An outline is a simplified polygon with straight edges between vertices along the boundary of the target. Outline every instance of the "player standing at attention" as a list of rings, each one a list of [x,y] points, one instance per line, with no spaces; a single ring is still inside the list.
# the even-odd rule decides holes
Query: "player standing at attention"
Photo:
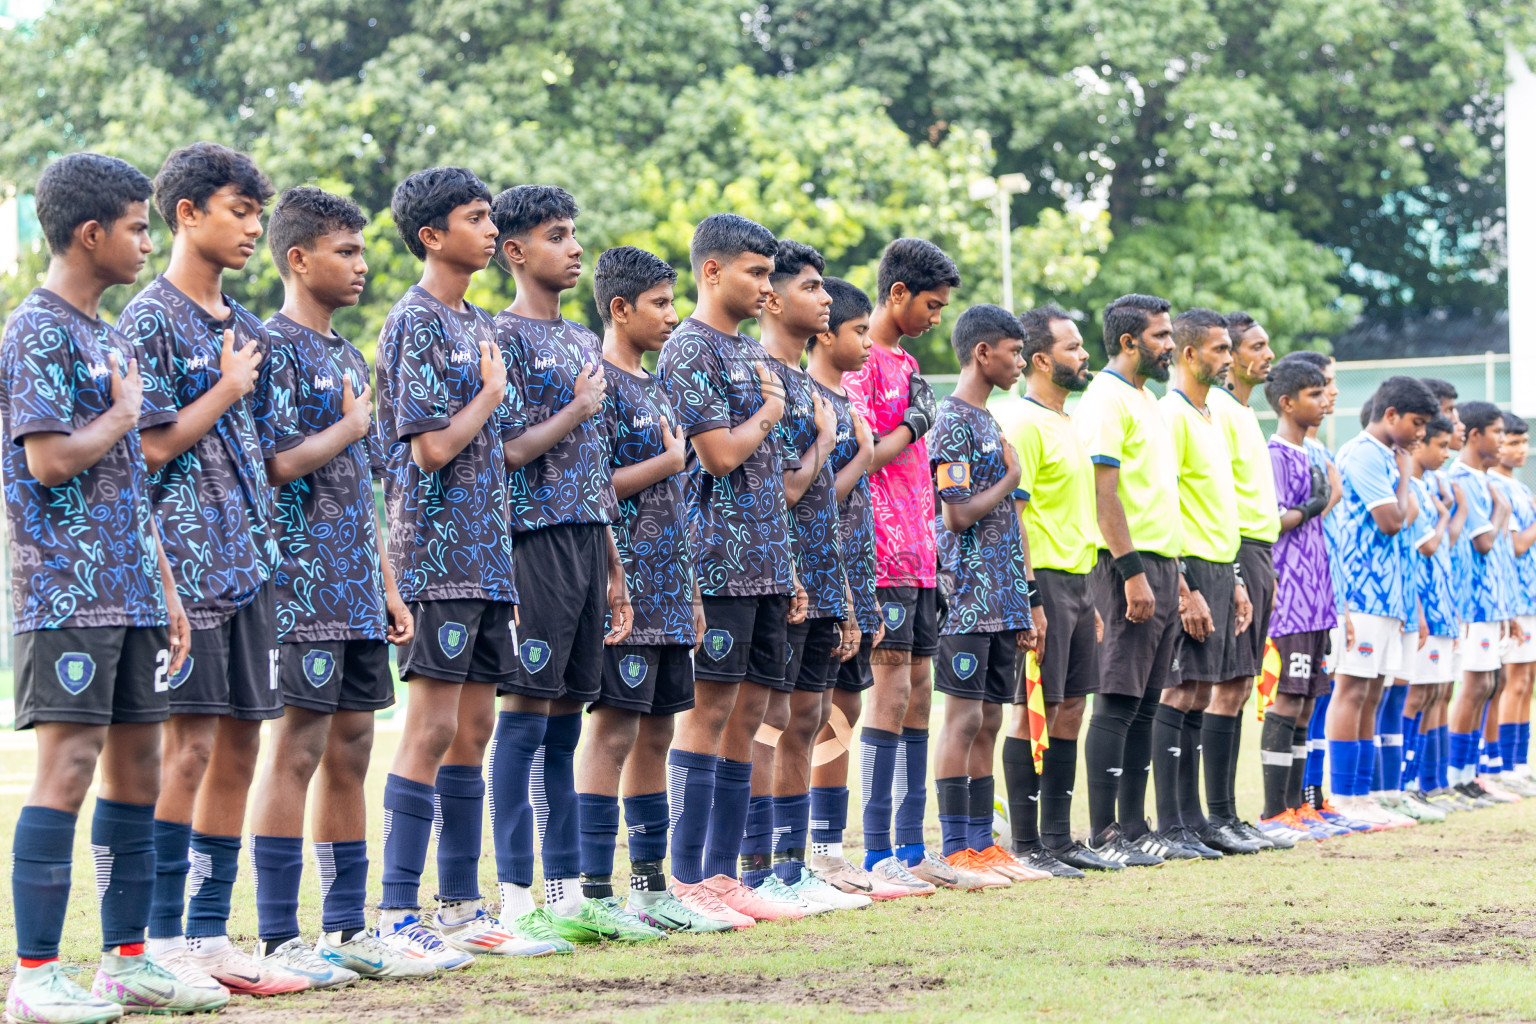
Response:
[[[784,680],[787,624],[805,615],[797,600],[789,512],[784,493],[783,456],[777,425],[785,410],[784,390],[761,343],[739,333],[741,322],[758,316],[771,292],[777,239],[761,225],[732,213],[706,217],[695,230],[689,253],[700,296],[695,314],[682,322],[663,346],[658,367],[689,443],[687,497],[706,628],[695,661],[695,706],[681,716],[668,763],[669,799],[673,825],[671,852],[676,894],[696,907],[716,898],[735,914],[738,928],[759,920],[802,917],[802,905],[773,899],[739,883],[736,873],[750,798],[753,744],[773,689]]]
[[[133,346],[99,317],[99,298],[109,287],[133,283],[149,252],[149,179],[121,159],[77,152],[49,163],[35,189],[38,218],[50,250],[47,277],[8,317],[0,347],[0,428],[10,544],[17,729],[33,729],[37,746],[37,777],[14,825],[12,887],[17,965],[7,993],[6,1017],[19,1024],[112,1021],[127,1011],[186,1012],[217,1009],[228,1002],[228,992],[214,982],[185,983],[160,966],[143,948],[154,872],[153,815],[158,790],[160,725],[168,716],[168,682],[186,658],[191,632],[158,538],[139,439],[143,384]],[[76,820],[99,763],[102,777],[90,825],[102,931],[102,961],[87,992],[57,957],[68,906]]]
[[[1536,672],[1536,553],[1531,552],[1536,540],[1536,501],[1529,487],[1513,475],[1524,465],[1528,454],[1529,426],[1526,420],[1507,411],[1504,415],[1504,440],[1497,463],[1491,470],[1493,482],[1504,487],[1511,504],[1510,531],[1515,563],[1511,592],[1514,616],[1522,641],[1512,633],[1505,639],[1504,658],[1506,680],[1500,703],[1499,748],[1503,766],[1499,783],[1522,796],[1536,796],[1527,765],[1531,698]]]
[[[1122,870],[1124,865],[1100,857],[1070,837],[1070,812],[1077,767],[1077,746],[1088,695],[1096,691],[1099,680],[1098,637],[1102,630],[1089,588],[1089,575],[1095,560],[1093,466],[1064,406],[1068,395],[1086,390],[1090,381],[1089,358],[1076,322],[1059,307],[1045,306],[1022,314],[1025,395],[1013,405],[1005,434],[1018,455],[1020,478],[1014,495],[1033,575],[1031,598],[1037,631],[1043,622],[1049,635],[1037,648],[1049,740],[1039,775],[1034,770],[1024,686],[1015,689],[1013,722],[1002,751],[1014,852],[1028,866],[1060,877],[1081,878],[1084,870]]]
[[[508,359],[509,428],[505,441],[518,592],[539,593],[542,599],[520,610],[518,656],[511,679],[498,685],[501,700],[492,763],[493,829],[504,918],[512,917],[524,938],[556,937],[574,943],[661,938],[661,933],[614,905],[584,897],[580,882],[581,818],[573,768],[583,706],[601,695],[605,647],[626,638],[633,619],[623,567],[609,525],[619,517],[601,412],[606,388],[599,338],[584,326],[561,317],[560,296],[580,279],[582,248],[576,237],[577,206],[570,194],[555,186],[529,185],[505,189],[492,201],[492,216],[498,231],[496,260],[517,282],[514,302],[496,316],[497,338]],[[532,840],[519,816],[499,813],[529,787],[541,852],[546,905],[536,913],[531,894]],[[593,825],[605,832],[606,802]]]
[[[936,402],[915,358],[901,345],[904,338],[917,337],[937,325],[960,277],[953,262],[933,242],[903,237],[886,246],[877,271],[878,292],[869,330],[872,346],[864,369],[843,379],[854,409],[869,422],[876,440],[869,473],[875,528],[878,602],[885,634],[871,652],[873,685],[859,742],[866,869],[888,882],[920,892],[928,891],[923,884],[955,889],[960,884],[951,866],[924,850],[922,829],[927,799],[928,726],[931,697],[931,661],[938,647],[933,487],[925,437],[936,413]]]
[[[358,304],[367,275],[362,230],[367,220],[354,202],[307,185],[282,192],[269,220],[268,240],[286,293],[281,311],[266,322],[271,344],[270,411],[262,426],[267,475],[275,488],[275,523],[280,559],[275,577],[282,717],[272,724],[272,746],[253,802],[251,847],[259,937],[256,959],[307,977],[314,989],[346,984],[360,977],[424,977],[438,971],[431,960],[384,946],[364,925],[368,865],[364,789],[374,731],[374,713],[395,703],[388,644],[404,645],[411,639],[413,623],[381,553],[372,475],[383,470],[383,449],[373,425],[367,362],[359,350],[332,329],[333,312]],[[322,878],[321,938],[313,948],[302,942],[298,918],[306,793],[318,770],[320,780],[314,813],[313,850]]]
[[[515,621],[518,592],[514,583],[506,458],[501,443],[511,436],[507,371],[490,313],[463,299],[472,278],[497,251],[489,190],[472,172],[460,167],[438,167],[415,173],[397,185],[390,209],[409,252],[423,263],[422,278],[393,307],[380,333],[376,361],[381,428],[387,448],[386,503],[390,526],[388,556],[399,589],[413,616],[415,634],[398,659],[399,674],[411,688],[403,732],[384,790],[383,888],[378,933],[389,944],[426,955],[448,970],[469,965],[472,951],[513,956],[569,950],[562,942],[525,942],[484,909],[478,879],[484,788],[480,769],[495,722],[496,686],[512,682],[517,651]],[[432,832],[438,831],[438,911],[431,927],[421,920],[418,886]],[[502,813],[530,818],[525,783],[497,806]]]
[[[171,153],[155,179],[155,203],[174,234],[169,268],[126,305],[119,321],[143,351],[145,406],[141,437],[161,534],[193,631],[187,662],[171,681],[170,717],[163,732],[162,783],[155,820],[156,876],[149,933],[151,953],[186,982],[208,975],[235,992],[263,995],[300,990],[309,979],[256,963],[228,943],[227,923],[238,862],[247,793],[256,770],[261,721],[282,716],[272,578],[278,559],[271,526],[272,504],[256,426],[266,407],[269,340],[260,320],[221,292],[221,275],[245,268],[262,233],[261,213],[273,189],[248,156],[202,141]]]

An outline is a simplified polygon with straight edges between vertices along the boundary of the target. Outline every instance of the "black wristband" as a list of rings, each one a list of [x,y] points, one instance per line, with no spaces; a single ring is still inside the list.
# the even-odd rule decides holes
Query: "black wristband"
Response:
[[[1241,563],[1235,561],[1233,564],[1234,575],[1236,584],[1246,588],[1246,581],[1242,572]]]
[[[1032,609],[1043,606],[1043,597],[1036,581],[1026,581],[1028,588],[1029,605]]]
[[[1187,590],[1192,593],[1199,593],[1199,588],[1198,584],[1188,571],[1188,563],[1183,559],[1179,559],[1177,563],[1179,575]]]
[[[1116,569],[1125,581],[1135,576],[1145,573],[1145,567],[1139,551],[1133,550],[1126,554],[1113,559]]]

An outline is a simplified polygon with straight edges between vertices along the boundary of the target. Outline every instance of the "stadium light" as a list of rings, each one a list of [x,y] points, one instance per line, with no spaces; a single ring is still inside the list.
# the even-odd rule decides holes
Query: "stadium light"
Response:
[[[980,202],[995,198],[999,224],[999,252],[1002,280],[1001,284],[1002,298],[1001,305],[1011,313],[1014,309],[1012,290],[1010,203],[1012,195],[1026,193],[1030,188],[1030,182],[1023,173],[1009,173],[994,177],[977,178],[970,183],[969,195],[972,200]]]

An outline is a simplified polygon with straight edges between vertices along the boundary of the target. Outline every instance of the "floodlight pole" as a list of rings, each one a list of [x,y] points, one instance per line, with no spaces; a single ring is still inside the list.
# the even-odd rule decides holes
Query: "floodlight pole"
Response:
[[[1014,311],[1011,265],[1011,237],[1010,208],[1011,196],[1029,191],[1030,183],[1023,173],[1010,173],[996,177],[980,178],[972,181],[969,189],[970,197],[976,201],[995,199],[999,225],[999,252],[1001,275],[1002,306],[1010,312]]]

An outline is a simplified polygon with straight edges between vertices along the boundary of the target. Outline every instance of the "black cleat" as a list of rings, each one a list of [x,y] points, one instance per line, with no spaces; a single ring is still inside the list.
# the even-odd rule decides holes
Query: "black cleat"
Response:
[[[1105,859],[1114,861],[1128,867],[1149,867],[1164,864],[1163,858],[1146,853],[1126,839],[1120,825],[1116,823],[1107,827],[1090,840],[1089,848]]]
[[[1027,866],[1036,870],[1048,872],[1053,878],[1074,879],[1081,879],[1086,877],[1083,871],[1060,860],[1045,850],[1043,846],[1037,843],[1021,850],[1015,849],[1015,856]]]
[[[1078,841],[1074,841],[1069,846],[1058,849],[1047,849],[1048,853],[1059,862],[1067,866],[1084,871],[1122,871],[1126,865],[1101,856]]]
[[[1208,821],[1207,825],[1197,833],[1201,842],[1207,846],[1229,855],[1255,854],[1261,849],[1259,845],[1250,841],[1240,833],[1233,831],[1228,824]]]
[[[1489,797],[1487,793],[1476,781],[1472,780],[1450,787],[1455,791],[1459,793],[1469,801],[1476,808],[1481,809],[1494,806],[1495,802]]]
[[[1265,834],[1252,824],[1237,818],[1227,820],[1228,825],[1237,831],[1241,835],[1260,846],[1260,850],[1275,849],[1291,849],[1296,845],[1294,841],[1281,836]]]
[[[1190,827],[1181,825],[1165,834],[1179,843],[1186,848],[1192,850],[1203,860],[1214,860],[1223,859],[1224,854],[1202,843],[1196,831]]]
[[[1150,830],[1133,844],[1144,853],[1161,858],[1166,861],[1175,860],[1190,860],[1199,859],[1199,855],[1196,851],[1189,849],[1168,834],[1154,830]]]

